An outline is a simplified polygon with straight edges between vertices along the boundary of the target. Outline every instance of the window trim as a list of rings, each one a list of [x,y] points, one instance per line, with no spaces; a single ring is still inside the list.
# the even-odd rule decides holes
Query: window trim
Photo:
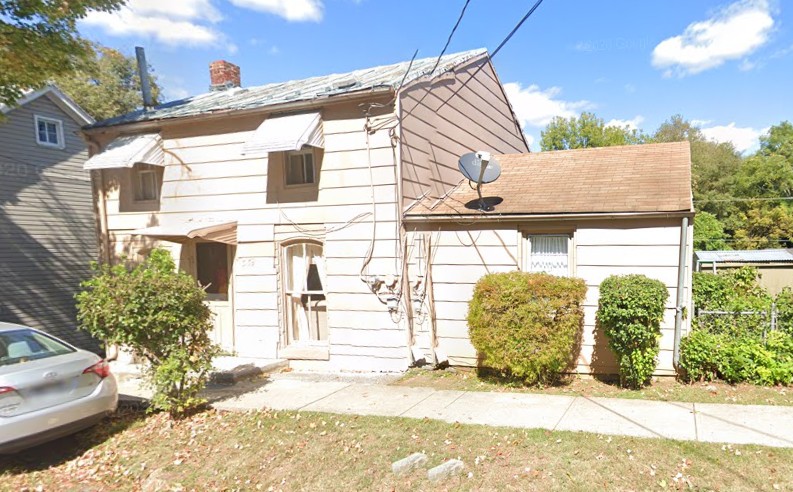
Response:
[[[324,340],[293,340],[289,333],[294,321],[288,312],[289,308],[286,300],[295,290],[289,288],[289,282],[292,272],[289,260],[289,250],[294,247],[303,246],[315,246],[321,248],[321,258],[325,262],[325,242],[318,239],[299,236],[288,239],[279,242],[278,249],[280,286],[279,291],[279,303],[283,309],[280,316],[282,342],[279,347],[279,356],[290,359],[328,360],[329,338]],[[323,283],[323,291],[307,290],[301,294],[313,296],[320,295],[325,297],[325,308],[327,314],[327,300],[328,286]]]
[[[65,143],[63,127],[63,121],[58,119],[43,116],[35,114],[34,117],[34,126],[36,142],[39,146],[60,149],[65,149]],[[52,143],[48,141],[40,141],[39,124],[41,122],[55,124],[56,130],[56,134],[58,141],[57,143]]]
[[[530,266],[531,264],[531,238],[535,236],[567,237],[568,277],[574,277],[577,273],[576,257],[575,253],[576,249],[575,236],[574,232],[546,232],[520,231],[521,241],[522,246],[521,249],[521,271],[527,272],[531,272]]]
[[[133,188],[132,199],[134,203],[156,203],[160,200],[161,186],[160,178],[158,170],[148,165],[135,164],[132,168],[132,184]],[[138,196],[143,196],[142,175],[150,172],[154,177],[154,198],[149,199],[143,198],[139,199]]]
[[[317,173],[316,154],[313,147],[305,147],[298,151],[288,151],[284,153],[283,179],[284,187],[287,189],[304,188],[308,188],[317,186]],[[311,155],[312,159],[312,182],[307,183],[288,184],[288,175],[289,167],[291,164],[291,157],[297,155],[301,156]],[[303,158],[303,170],[305,176],[305,158]]]

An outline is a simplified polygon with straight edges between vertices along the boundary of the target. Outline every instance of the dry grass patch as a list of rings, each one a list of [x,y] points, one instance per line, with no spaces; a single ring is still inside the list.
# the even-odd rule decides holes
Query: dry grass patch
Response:
[[[286,412],[222,413],[208,410],[176,423],[163,414],[146,417],[138,413],[121,413],[97,428],[0,462],[0,490],[139,490],[144,487],[155,489],[208,490],[523,490],[659,489],[790,490],[793,486],[793,450],[748,446],[732,446],[650,439],[451,424],[436,421]],[[416,451],[426,452],[431,467],[451,458],[461,458],[467,467],[464,474],[437,485],[428,482],[424,468],[404,477],[395,477],[389,469],[392,462]]]
[[[679,382],[670,377],[656,378],[650,386],[637,390],[630,390],[619,387],[615,382],[601,381],[590,377],[570,376],[558,385],[541,387],[526,387],[518,382],[508,381],[494,376],[478,375],[476,369],[456,368],[452,370],[435,370],[413,369],[393,385],[430,387],[438,389],[473,391],[518,392],[561,395],[580,395],[585,396],[704,403],[756,404],[793,406],[793,388],[784,386],[772,387],[765,387],[748,384],[731,385],[723,382],[697,383],[688,384]]]

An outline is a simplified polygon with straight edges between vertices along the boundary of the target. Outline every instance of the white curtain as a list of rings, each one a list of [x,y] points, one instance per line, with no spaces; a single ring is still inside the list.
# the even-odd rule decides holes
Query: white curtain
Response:
[[[305,289],[306,278],[309,265],[305,258],[303,248],[298,246],[290,249],[291,259],[292,306],[292,310],[296,318],[298,329],[298,340],[303,341],[309,339],[309,321],[306,313],[302,306],[301,297]]]
[[[323,292],[327,290],[327,278],[324,260],[321,251],[321,249],[317,247],[318,248],[314,248],[313,255],[311,261],[316,266],[322,285]]]
[[[565,236],[538,235],[529,237],[531,247],[530,256],[530,266],[529,270],[532,272],[544,272],[558,276],[569,276],[569,263],[568,246],[569,238]]]

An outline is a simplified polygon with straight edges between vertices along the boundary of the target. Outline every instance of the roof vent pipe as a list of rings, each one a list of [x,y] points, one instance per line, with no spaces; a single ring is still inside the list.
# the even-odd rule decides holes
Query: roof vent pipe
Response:
[[[138,73],[140,79],[144,110],[150,109],[155,106],[151,90],[150,82],[148,74],[148,65],[146,61],[145,51],[143,47],[135,47]]]

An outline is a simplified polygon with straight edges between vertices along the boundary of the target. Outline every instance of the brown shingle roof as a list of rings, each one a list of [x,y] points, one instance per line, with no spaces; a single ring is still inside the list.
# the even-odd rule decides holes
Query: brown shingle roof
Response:
[[[483,196],[503,199],[488,215],[660,212],[692,211],[690,146],[688,142],[676,142],[518,154],[496,155],[503,172],[497,181],[482,186]],[[463,181],[443,198],[425,197],[407,211],[406,216],[480,215],[476,190]]]

